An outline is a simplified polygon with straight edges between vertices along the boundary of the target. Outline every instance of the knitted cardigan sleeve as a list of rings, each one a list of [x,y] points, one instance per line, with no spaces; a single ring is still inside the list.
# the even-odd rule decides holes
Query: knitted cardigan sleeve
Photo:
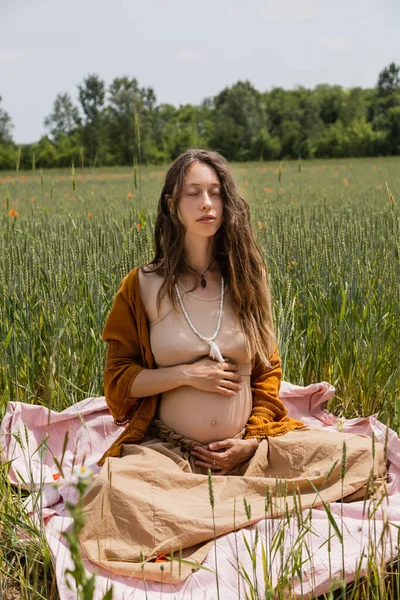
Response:
[[[104,374],[104,386],[106,401],[116,424],[124,424],[130,420],[140,404],[140,399],[131,398],[130,390],[132,383],[138,374],[145,368],[153,368],[151,351],[142,344],[148,327],[144,319],[138,295],[135,272],[131,271],[122,281],[107,320],[101,337],[108,345]]]
[[[251,386],[253,401],[253,408],[245,429],[245,439],[254,438],[265,438],[269,436],[276,436],[284,434],[290,431],[303,426],[304,424],[287,416],[288,412],[285,406],[279,398],[279,392],[282,375],[281,363],[277,344],[270,358],[271,368],[266,367],[257,356],[256,357],[251,377]]]

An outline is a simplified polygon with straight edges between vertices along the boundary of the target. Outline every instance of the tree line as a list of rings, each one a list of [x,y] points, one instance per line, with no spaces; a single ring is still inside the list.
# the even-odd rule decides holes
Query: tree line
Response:
[[[94,166],[168,163],[189,147],[213,148],[232,161],[258,161],[291,158],[318,158],[393,155],[400,154],[400,65],[392,63],[380,72],[376,86],[370,89],[355,88],[345,89],[339,85],[321,84],[312,89],[299,86],[290,91],[277,87],[261,93],[248,81],[240,81],[211,98],[207,98],[198,106],[187,104],[178,108],[170,104],[158,104],[153,88],[140,87],[136,79],[125,76],[115,78],[109,86],[96,74],[88,75],[78,87],[79,106],[75,104],[68,93],[61,93],[55,98],[51,113],[43,120],[48,133],[37,142],[17,148],[12,137],[13,121],[0,104],[0,169],[14,168],[17,154],[22,168],[29,168],[34,164],[41,167],[66,167],[72,164]]]

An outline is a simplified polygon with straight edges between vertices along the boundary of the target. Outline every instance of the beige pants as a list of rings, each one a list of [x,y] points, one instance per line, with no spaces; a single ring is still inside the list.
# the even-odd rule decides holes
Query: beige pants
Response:
[[[384,480],[386,469],[383,444],[376,443],[373,452],[371,439],[367,436],[326,431],[304,427],[281,436],[262,440],[252,459],[238,466],[227,475],[212,477],[213,510],[211,506],[209,482],[203,468],[195,465],[190,453],[191,446],[200,444],[176,434],[158,422],[158,437],[151,439],[149,435],[141,445],[124,445],[122,458],[108,458],[83,501],[86,522],[81,538],[81,545],[88,558],[116,574],[174,583],[184,580],[192,572],[193,566],[175,563],[166,565],[162,574],[159,563],[153,562],[156,556],[174,553],[195,564],[202,564],[213,543],[215,522],[215,535],[220,536],[268,517],[281,516],[301,505],[301,510],[343,498],[347,501],[368,497]],[[251,518],[245,513],[244,498],[251,507]],[[346,446],[345,470],[342,466],[344,441]],[[269,501],[265,502],[267,489]]]

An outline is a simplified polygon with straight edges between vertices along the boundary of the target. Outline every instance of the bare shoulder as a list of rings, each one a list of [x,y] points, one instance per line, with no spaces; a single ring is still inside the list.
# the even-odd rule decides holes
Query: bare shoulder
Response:
[[[153,271],[154,267],[155,266],[151,263],[145,264],[140,267],[138,271],[140,284],[149,285],[148,281],[149,282],[157,281],[158,282],[162,282],[163,278],[157,273]]]
[[[153,264],[141,266],[138,271],[140,290],[140,294],[143,302],[145,306],[148,305],[150,298],[156,295],[163,282],[163,278],[156,273],[151,271]]]
[[[145,263],[147,264],[143,264],[140,268],[140,272],[145,274],[149,274],[150,275],[155,273],[151,272],[154,270],[155,266],[155,264],[153,263]]]

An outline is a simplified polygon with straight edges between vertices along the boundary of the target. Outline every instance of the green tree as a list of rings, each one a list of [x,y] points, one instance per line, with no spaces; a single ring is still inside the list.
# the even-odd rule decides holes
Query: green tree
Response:
[[[340,118],[341,111],[343,110],[343,106],[346,102],[346,93],[341,86],[337,85],[320,84],[315,87],[316,98],[320,107],[319,110],[321,120],[326,125],[334,123]]]
[[[391,126],[388,117],[390,109],[400,105],[400,91],[395,92],[387,95],[380,95],[378,88],[366,91],[367,103],[367,107],[368,111],[367,116],[368,121],[371,122],[373,130],[384,132],[386,135]],[[388,147],[386,153],[390,151]]]
[[[252,139],[251,144],[251,155],[258,158],[256,159],[260,161],[269,160],[275,160],[279,158],[281,154],[281,145],[279,137],[271,135],[266,127],[262,127]]]
[[[396,106],[389,109],[388,114],[389,129],[387,139],[388,139],[389,151],[392,154],[400,155],[400,106]]]
[[[339,111],[338,118],[342,121],[345,126],[349,126],[354,121],[358,121],[367,118],[367,97],[365,91],[360,87],[347,90],[344,92],[344,96],[341,104],[339,107]]]
[[[375,136],[371,124],[366,121],[365,117],[361,117],[361,118],[353,120],[347,128],[348,146],[345,150],[345,156],[354,157],[369,156],[374,154],[374,150]]]
[[[0,106],[0,144],[10,144],[12,141],[12,132],[13,126],[11,118],[7,112]],[[0,95],[0,104],[2,100],[2,98]]]
[[[374,154],[379,135],[374,132],[370,123],[366,122],[366,118],[362,118],[353,121],[349,126],[345,126],[340,119],[326,128],[321,138],[316,151],[316,156],[327,158],[366,156]]]
[[[78,88],[82,119],[79,111],[67,93],[57,95],[50,113],[44,121],[52,139],[44,137],[36,144],[23,146],[21,168],[29,168],[34,151],[37,163],[43,166],[69,166],[71,162],[79,163],[82,155],[80,147],[91,164],[132,164],[135,160],[152,164],[168,163],[189,147],[214,148],[230,160],[271,160],[285,157],[296,158],[362,156],[400,154],[400,67],[393,62],[379,74],[377,86],[371,89],[354,88],[346,90],[339,85],[320,84],[312,90],[299,86],[291,90],[277,88],[261,93],[248,81],[240,81],[224,89],[213,98],[206,98],[198,107],[188,104],[177,107],[170,104],[157,104],[153,88],[140,87],[137,79],[125,76],[115,78],[106,91],[105,83],[95,73],[86,77]],[[11,136],[12,125],[10,117],[0,106],[0,169],[15,163],[15,149]]]
[[[294,158],[301,156],[306,156],[307,158],[308,150],[306,144],[305,144],[307,137],[302,128],[300,120],[295,120],[291,119],[289,120],[284,120],[280,126],[280,131],[281,153],[283,157]]]
[[[400,90],[400,66],[393,63],[383,69],[379,75],[377,85],[380,95],[387,95]]]
[[[108,89],[109,99],[109,104],[106,111],[109,149],[119,164],[132,164],[134,157],[139,158],[145,163],[150,158],[151,150],[155,146],[152,142],[152,136],[154,124],[154,113],[156,102],[156,97],[152,88],[140,88],[136,79],[125,76],[120,78],[115,78]],[[140,136],[140,149],[138,145],[138,136]]]
[[[55,141],[62,135],[67,136],[76,131],[77,127],[81,125],[81,120],[77,106],[75,106],[68,92],[63,94],[59,93],[56,97],[53,104],[52,111],[44,120],[44,126],[49,130],[52,137]]]
[[[318,140],[322,133],[324,126],[319,114],[320,110],[318,99],[313,91],[300,86],[293,90],[285,90],[281,88],[274,88],[269,92],[265,94],[268,121],[271,135],[278,137],[281,149],[280,156],[296,158],[300,156],[306,158],[313,157]]]
[[[104,81],[99,78],[97,74],[92,74],[83,80],[83,85],[78,85],[79,99],[85,118],[82,130],[82,143],[85,149],[85,154],[93,164],[102,163],[106,151],[105,144],[106,146],[103,108],[105,101],[106,90]]]
[[[57,157],[57,163],[59,167],[70,167],[73,162],[77,166],[82,159],[82,149],[80,141],[80,133],[78,130],[68,135],[60,134],[57,139],[56,145]]]
[[[291,91],[285,90],[282,88],[277,87],[264,94],[264,99],[268,118],[269,132],[273,135],[281,136],[281,127],[283,122],[290,121],[300,122],[302,115],[302,113],[298,96]]]
[[[24,151],[24,153],[29,161],[34,151],[36,161],[36,165],[43,168],[53,168],[58,166],[58,161],[59,157],[55,146],[52,142],[47,136],[43,136],[38,143],[34,144],[29,148],[29,152]]]
[[[16,151],[14,146],[11,144],[4,145],[0,143],[0,170],[5,169],[9,170],[14,168],[15,166]]]
[[[336,122],[330,124],[325,128],[318,145],[316,152],[316,157],[331,158],[344,157],[349,144],[349,139],[345,128],[341,120],[337,120]]]
[[[248,81],[242,82],[240,81],[231,87],[227,87],[214,98],[212,105],[213,109],[212,118],[214,125],[212,134],[209,141],[210,145],[221,152],[231,160],[241,160],[256,159],[258,156],[252,156],[252,141],[258,134],[260,129],[266,126],[266,107],[262,94]]]
[[[174,159],[182,152],[192,147],[208,147],[208,140],[213,131],[213,127],[209,117],[209,112],[207,108],[194,106],[188,104],[182,106],[178,109],[165,104],[159,114],[162,118],[164,123],[163,130],[164,141],[163,147],[170,159]]]
[[[169,162],[172,157],[168,146],[167,129],[171,129],[171,125],[176,117],[178,110],[177,108],[170,104],[161,104],[155,108],[153,126],[153,143],[154,145],[152,153],[152,159],[155,163],[164,162]]]

